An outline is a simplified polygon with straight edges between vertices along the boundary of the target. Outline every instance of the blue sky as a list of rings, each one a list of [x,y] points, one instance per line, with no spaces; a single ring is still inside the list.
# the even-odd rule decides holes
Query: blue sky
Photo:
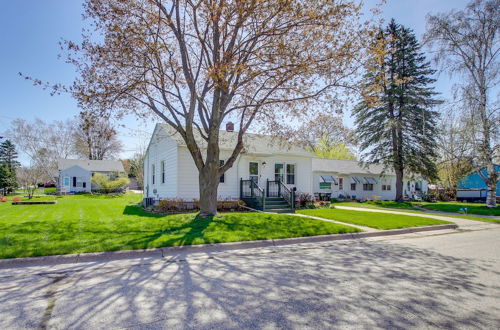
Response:
[[[76,75],[71,65],[58,58],[59,50],[58,42],[62,39],[79,40],[83,25],[81,1],[75,0],[0,0],[0,44],[2,48],[0,54],[0,134],[10,126],[10,121],[16,118],[33,119],[37,117],[46,120],[66,119],[74,117],[79,111],[74,100],[67,95],[51,96],[45,91],[20,77],[19,72],[51,82],[70,83]],[[448,11],[454,8],[464,8],[468,1],[462,0],[388,0],[383,9],[383,17],[388,20],[393,17],[400,23],[414,30],[419,39],[425,31],[425,16],[429,13]],[[130,155],[137,147],[145,142],[154,125],[153,119],[149,124],[140,124],[131,117],[121,122],[120,137],[125,145],[124,157]],[[441,74],[435,88],[443,94],[442,97],[449,98],[452,84],[448,75]],[[344,119],[349,126],[352,122],[347,113]],[[366,0],[367,3],[374,3],[379,1],[373,0]]]

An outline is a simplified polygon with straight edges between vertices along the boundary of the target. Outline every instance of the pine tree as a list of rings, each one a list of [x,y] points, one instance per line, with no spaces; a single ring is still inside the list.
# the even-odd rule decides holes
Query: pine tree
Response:
[[[403,201],[403,177],[416,174],[432,180],[436,178],[436,167],[434,161],[436,157],[436,125],[439,114],[431,108],[441,102],[435,99],[436,93],[431,85],[436,81],[431,77],[435,72],[430,67],[413,32],[392,20],[388,26],[377,34],[373,42],[370,59],[366,64],[366,72],[362,86],[362,100],[354,110],[356,131],[362,153],[362,161],[369,163],[383,164],[385,168],[394,170],[396,177],[396,201]]]
[[[5,163],[1,162],[0,163],[0,189],[2,189],[3,194],[6,195],[8,190],[14,187],[16,183],[15,176],[9,169]]]
[[[20,166],[20,164],[17,160],[18,154],[15,148],[15,145],[9,140],[7,140],[0,144],[0,163],[5,163],[11,173],[16,171],[14,170]]]
[[[0,188],[3,188],[4,194],[6,194],[7,190],[14,188],[16,184],[16,169],[21,165],[17,160],[18,155],[14,145],[10,140],[7,140],[0,145]]]

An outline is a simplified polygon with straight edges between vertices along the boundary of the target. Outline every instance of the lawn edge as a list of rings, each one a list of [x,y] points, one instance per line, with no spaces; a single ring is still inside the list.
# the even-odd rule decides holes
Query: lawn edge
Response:
[[[164,247],[149,249],[112,251],[75,254],[56,255],[46,256],[16,258],[0,259],[0,268],[9,268],[19,266],[30,266],[38,264],[55,264],[72,263],[99,262],[133,258],[162,258],[180,252],[196,253],[229,251],[231,250],[280,246],[296,244],[343,240],[356,239],[375,237],[399,235],[419,232],[439,230],[457,229],[459,227],[455,224],[436,225],[386,230],[374,232],[362,232],[339,234],[320,235],[290,238],[275,239],[206,244]]]

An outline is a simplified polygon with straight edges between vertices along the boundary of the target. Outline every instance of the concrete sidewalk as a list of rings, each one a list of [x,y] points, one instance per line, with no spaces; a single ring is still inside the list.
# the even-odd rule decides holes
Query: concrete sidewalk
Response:
[[[421,217],[432,218],[445,221],[453,222],[458,225],[460,229],[474,230],[495,229],[500,226],[498,224],[480,221],[471,220],[467,219],[451,217],[446,217],[437,215],[429,214],[425,214],[410,212],[397,211],[377,209],[361,208],[356,207],[340,206],[335,206],[336,209],[340,209],[357,211],[364,212],[387,213],[392,214],[407,215]]]

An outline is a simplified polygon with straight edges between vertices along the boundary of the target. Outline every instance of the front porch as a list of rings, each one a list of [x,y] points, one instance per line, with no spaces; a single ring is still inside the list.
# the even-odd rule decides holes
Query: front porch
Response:
[[[262,211],[278,213],[295,213],[295,199],[296,187],[291,188],[286,185],[280,180],[272,180],[266,179],[264,187],[261,187],[256,179],[250,179],[246,180],[240,177],[240,199],[244,201],[249,207]]]

